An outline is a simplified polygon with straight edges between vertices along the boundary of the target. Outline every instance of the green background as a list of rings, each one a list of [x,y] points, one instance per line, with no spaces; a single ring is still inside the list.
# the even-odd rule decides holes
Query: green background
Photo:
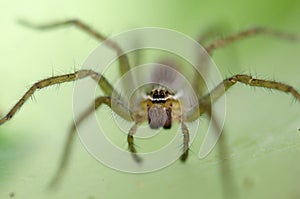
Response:
[[[131,198],[224,198],[223,184],[228,182],[239,198],[300,198],[300,135],[298,131],[300,127],[300,105],[290,96],[276,92],[269,92],[264,89],[255,89],[244,86],[236,86],[227,95],[227,107],[226,130],[229,154],[226,158],[230,165],[230,175],[221,175],[220,166],[224,160],[215,150],[204,160],[197,159],[197,154],[203,135],[198,136],[196,141],[193,145],[189,160],[184,164],[177,162],[166,168],[156,172],[138,175],[122,173],[101,165],[89,155],[79,141],[75,145],[71,162],[64,180],[56,192],[47,192],[46,187],[57,165],[67,130],[72,119],[72,83],[56,87],[48,88],[36,94],[11,121],[0,128],[0,199],[9,198],[12,192],[16,198]],[[57,74],[62,74],[70,72],[77,68],[97,45],[98,42],[72,27],[43,33],[24,28],[16,23],[16,19],[23,18],[36,22],[53,21],[72,18],[81,19],[107,35],[112,35],[134,27],[156,26],[174,29],[194,37],[207,28],[221,25],[224,29],[224,35],[257,25],[300,34],[300,2],[295,0],[275,1],[217,1],[213,0],[205,1],[115,1],[8,1],[1,0],[0,7],[1,36],[0,41],[0,114],[5,114],[9,109],[35,81]],[[216,52],[213,57],[224,78],[237,73],[250,73],[261,78],[269,78],[291,84],[300,89],[300,43],[292,43],[264,37],[257,37],[237,43]],[[207,126],[205,117],[200,123]]]

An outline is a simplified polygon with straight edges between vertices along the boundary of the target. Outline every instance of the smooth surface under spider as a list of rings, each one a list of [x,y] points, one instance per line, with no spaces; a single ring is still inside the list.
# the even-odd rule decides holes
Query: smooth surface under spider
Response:
[[[187,117],[180,112],[180,102],[176,96],[177,93],[159,85],[155,86],[145,94],[146,98],[141,102],[139,111],[131,112],[129,107],[130,118],[126,118],[127,116],[122,114],[123,107],[111,107],[112,103],[112,94],[114,90],[114,86],[102,75],[92,70],[80,70],[73,73],[51,77],[34,83],[29,89],[4,117],[0,119],[0,125],[10,120],[29,98],[38,90],[52,85],[75,81],[88,77],[90,77],[96,81],[105,94],[104,96],[97,97],[92,105],[81,116],[76,123],[79,125],[95,110],[99,108],[102,104],[106,105],[119,115],[126,120],[133,120],[133,124],[127,136],[128,147],[134,158],[138,162],[141,160],[138,155],[134,143],[134,135],[141,123],[148,122],[150,128],[155,129],[162,128],[167,129],[171,128],[173,122],[179,122],[183,136],[183,146],[181,160],[184,161],[188,158],[189,144],[189,131],[185,123],[192,121],[205,113],[211,115],[211,102],[221,97],[231,87],[237,83],[241,83],[250,86],[266,88],[288,93],[292,95],[300,102],[300,94],[292,86],[275,81],[258,79],[246,74],[236,74],[224,80],[209,93],[203,94],[199,79],[195,78],[192,83],[194,88],[198,88],[197,95],[199,106],[194,110],[194,114]],[[129,64],[128,57],[122,53],[122,50],[118,44],[106,39],[106,37],[79,20],[68,20],[60,22],[42,25],[35,25],[27,22],[21,21],[22,24],[31,28],[45,30],[70,25],[75,26],[102,42],[106,40],[106,46],[114,50],[118,56],[119,66],[121,76],[131,69]],[[214,51],[220,48],[242,39],[261,34],[262,35],[272,36],[281,39],[294,41],[299,39],[298,35],[294,35],[263,28],[251,28],[241,32],[218,39],[204,47],[208,54],[212,55]],[[76,127],[72,125],[65,145],[61,161],[51,184],[55,184],[62,175],[67,165],[74,138]]]

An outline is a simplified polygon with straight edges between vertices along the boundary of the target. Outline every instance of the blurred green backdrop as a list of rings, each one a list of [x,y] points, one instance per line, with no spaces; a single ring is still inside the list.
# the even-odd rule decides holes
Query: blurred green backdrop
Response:
[[[220,24],[226,28],[224,34],[233,33],[252,26],[258,25],[300,34],[300,2],[295,0],[273,1],[219,1],[215,0],[199,1],[140,1],[136,0],[124,1],[111,0],[107,1],[43,1],[29,0],[25,2],[17,1],[0,1],[1,40],[0,87],[0,114],[5,114],[34,81],[56,74],[62,74],[73,71],[74,67],[79,67],[86,57],[97,45],[98,42],[72,27],[41,33],[22,27],[16,23],[16,19],[23,18],[36,22],[53,21],[72,18],[81,19],[108,36],[135,27],[156,26],[174,29],[190,36],[195,37],[206,28]],[[62,184],[56,192],[46,192],[46,186],[57,165],[65,138],[65,134],[72,119],[72,92],[73,84],[66,84],[59,87],[48,88],[36,94],[34,100],[29,101],[13,120],[0,128],[0,198],[10,198],[12,193],[19,198],[146,198],[223,198],[222,184],[223,180],[220,171],[220,156],[216,150],[203,160],[196,158],[203,134],[199,136],[193,145],[190,157],[186,164],[176,163],[160,171],[141,175],[136,175],[121,173],[101,165],[86,152],[80,142],[76,143],[70,166]],[[234,186],[239,198],[300,198],[300,136],[297,129],[300,128],[300,104],[284,94],[241,86],[237,86],[229,92],[226,123],[226,130],[229,148],[229,157],[226,157],[231,165],[231,175],[227,176],[234,182]],[[300,89],[300,43],[292,43],[264,37],[256,37],[216,51],[214,59],[224,77],[243,72],[288,83]],[[202,119],[203,126],[208,121]]]

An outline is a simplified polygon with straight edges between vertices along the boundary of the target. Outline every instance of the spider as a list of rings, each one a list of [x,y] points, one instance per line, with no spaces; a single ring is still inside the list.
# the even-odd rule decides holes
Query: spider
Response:
[[[197,92],[197,98],[199,106],[195,108],[192,115],[186,116],[180,111],[181,107],[176,91],[172,91],[165,87],[160,85],[154,85],[145,95],[139,106],[139,110],[131,111],[129,107],[130,118],[122,114],[121,107],[112,108],[114,87],[104,76],[92,70],[80,70],[64,75],[54,76],[44,79],[33,84],[14,106],[10,110],[5,116],[0,119],[0,125],[4,124],[12,118],[15,114],[36,91],[53,85],[75,81],[89,77],[96,81],[105,94],[104,96],[97,97],[94,102],[81,116],[78,120],[77,125],[81,124],[92,112],[104,104],[110,108],[126,120],[132,120],[134,123],[130,129],[127,137],[128,147],[134,158],[137,162],[141,162],[134,144],[134,137],[139,125],[147,121],[151,129],[160,129],[158,128],[170,129],[174,121],[180,124],[183,137],[183,145],[181,161],[186,161],[189,151],[189,130],[186,123],[194,120],[205,113],[211,116],[211,106],[213,101],[221,97],[230,88],[237,83],[241,83],[253,87],[258,87],[271,89],[292,94],[295,99],[300,101],[300,93],[290,85],[275,81],[270,80],[258,79],[246,74],[237,74],[225,79],[221,82],[212,90],[208,93],[204,94],[200,92],[201,81],[196,78],[192,81],[195,88],[200,88]],[[72,25],[80,29],[101,42],[106,41],[105,45],[115,51],[118,56],[118,62],[121,75],[131,70],[129,63],[128,57],[122,50],[118,44],[110,40],[106,40],[106,37],[80,20],[67,20],[54,23],[38,25],[23,21],[19,21],[24,25],[28,27],[40,30],[45,30]],[[265,35],[287,40],[295,41],[300,38],[296,35],[280,32],[261,27],[255,27],[237,33],[232,35],[217,39],[204,47],[208,54],[212,55],[214,51],[237,41],[257,35]],[[74,138],[76,129],[75,125],[72,125],[70,129],[59,166],[52,181],[53,183],[57,182],[65,169],[69,159],[69,156]],[[202,39],[197,42],[202,43]]]

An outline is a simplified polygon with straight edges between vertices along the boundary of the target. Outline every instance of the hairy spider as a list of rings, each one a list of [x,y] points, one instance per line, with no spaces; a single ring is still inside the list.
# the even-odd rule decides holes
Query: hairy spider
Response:
[[[134,136],[139,125],[144,122],[148,122],[150,128],[154,129],[161,128],[167,129],[171,128],[173,122],[178,122],[181,126],[183,137],[183,149],[181,159],[183,161],[187,160],[189,148],[189,131],[185,123],[194,120],[204,113],[211,114],[211,103],[221,97],[227,90],[238,82],[250,86],[266,88],[288,93],[292,94],[295,98],[300,101],[300,94],[292,86],[279,82],[254,78],[252,76],[244,74],[236,74],[224,80],[214,89],[209,93],[205,94],[201,93],[200,84],[197,78],[193,79],[194,88],[199,88],[197,95],[199,106],[195,109],[191,115],[187,116],[180,112],[181,106],[176,91],[172,91],[167,88],[160,85],[155,86],[145,94],[146,96],[141,102],[138,110],[132,111],[129,106],[130,117],[123,114],[123,107],[111,107],[113,101],[112,96],[114,88],[106,78],[99,73],[92,70],[80,70],[73,73],[50,77],[34,83],[15,105],[11,109],[4,117],[0,119],[0,125],[10,120],[29,98],[38,90],[50,86],[67,82],[76,81],[83,78],[90,77],[96,81],[105,94],[105,96],[97,97],[89,109],[84,112],[78,120],[77,126],[95,110],[99,108],[102,104],[106,105],[119,115],[125,119],[134,122],[128,134],[127,139],[129,149],[136,161],[142,160],[137,155],[136,149],[134,145]],[[117,53],[121,75],[123,75],[131,69],[129,65],[128,58],[122,51],[118,44],[112,41],[106,39],[106,37],[79,20],[69,20],[60,22],[42,25],[35,25],[27,22],[21,21],[22,24],[35,29],[45,30],[62,26],[72,25],[77,27],[100,41],[106,41],[106,45]],[[261,34],[275,37],[287,40],[299,40],[298,36],[272,30],[265,28],[251,28],[241,32],[218,39],[206,46],[205,49],[210,56],[215,50],[242,39]],[[74,124],[72,125],[66,142],[59,167],[52,182],[56,182],[64,170],[68,161],[70,152],[76,129]]]

